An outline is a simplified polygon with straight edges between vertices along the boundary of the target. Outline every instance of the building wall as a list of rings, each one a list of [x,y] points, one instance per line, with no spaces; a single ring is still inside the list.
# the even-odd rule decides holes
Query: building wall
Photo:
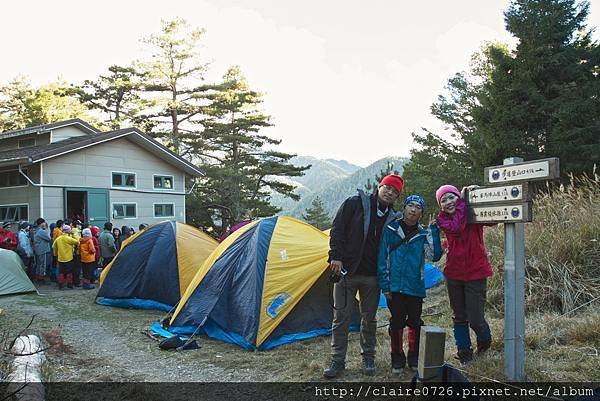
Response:
[[[112,215],[110,221],[116,226],[120,227],[124,225],[132,227],[137,231],[140,224],[152,224],[167,220],[176,220],[181,222],[185,222],[185,213],[184,209],[185,205],[183,195],[170,195],[166,196],[163,194],[132,194],[121,191],[110,191],[110,207],[112,211],[113,203],[135,203],[137,211],[137,218],[115,218]],[[174,203],[174,217],[154,217],[154,203]]]
[[[113,203],[135,203],[137,207],[137,217],[132,219],[115,218],[111,215],[111,222],[117,226],[127,225],[136,227],[141,223],[151,224],[167,219],[185,221],[185,204],[184,195],[173,193],[185,191],[185,180],[183,172],[128,140],[123,138],[90,147],[58,157],[43,161],[43,184],[58,185],[65,187],[104,188],[109,189],[110,214]],[[64,217],[64,190],[60,188],[52,188],[44,187],[44,212],[54,220]],[[131,173],[136,175],[136,189],[112,188],[112,172]],[[174,203],[174,217],[167,218],[154,218],[153,203]],[[166,175],[173,176],[174,190],[154,190],[153,185],[153,175]]]
[[[40,215],[40,194],[39,189],[29,184],[25,186],[16,187],[0,188],[0,206],[23,204],[28,205],[28,218],[30,222],[35,221]],[[22,168],[27,170],[27,175],[31,178],[33,182],[38,182],[39,178],[39,165],[34,165],[32,166],[25,166]],[[9,168],[2,168],[1,171],[17,170],[17,167],[11,167]]]

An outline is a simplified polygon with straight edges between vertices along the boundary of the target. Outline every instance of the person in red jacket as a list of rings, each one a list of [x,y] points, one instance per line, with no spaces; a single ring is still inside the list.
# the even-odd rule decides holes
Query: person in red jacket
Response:
[[[466,203],[457,188],[451,185],[443,185],[436,192],[436,198],[441,210],[436,219],[438,225],[446,235],[448,247],[446,263],[444,271],[449,299],[453,313],[454,335],[458,352],[457,356],[461,363],[467,363],[473,359],[469,327],[475,332],[477,340],[477,355],[489,349],[492,341],[490,328],[485,318],[485,311],[487,278],[492,276],[492,270],[483,239],[483,225],[467,223]]]
[[[16,251],[18,241],[16,233],[10,230],[11,222],[2,222],[2,225],[0,229],[0,248]]]

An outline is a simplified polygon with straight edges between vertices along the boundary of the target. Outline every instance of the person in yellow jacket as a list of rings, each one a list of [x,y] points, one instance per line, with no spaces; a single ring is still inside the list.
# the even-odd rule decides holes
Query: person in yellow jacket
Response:
[[[79,248],[83,273],[82,286],[83,289],[94,289],[94,287],[91,283],[93,276],[93,272],[96,267],[96,261],[95,256],[96,250],[92,238],[92,232],[88,227],[82,230],[82,238],[80,239]]]
[[[73,275],[72,271],[74,246],[79,244],[79,241],[70,236],[71,232],[71,227],[67,225],[64,225],[61,230],[64,233],[58,237],[54,242],[53,247],[54,251],[57,256],[59,270],[58,279],[58,286],[59,290],[63,289],[64,283],[66,277],[67,287],[69,288],[73,288]]]
[[[61,229],[64,224],[63,220],[57,220],[53,229],[51,227],[52,235],[52,245],[56,240],[62,233]],[[53,251],[52,271],[51,276],[52,281],[57,281],[58,275],[58,263],[56,251]]]

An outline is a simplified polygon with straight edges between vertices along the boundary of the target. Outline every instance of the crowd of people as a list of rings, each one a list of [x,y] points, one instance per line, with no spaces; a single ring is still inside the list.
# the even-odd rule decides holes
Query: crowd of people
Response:
[[[136,233],[134,227],[122,226],[120,230],[109,222],[105,223],[102,232],[99,227],[89,224],[84,224],[79,220],[59,220],[48,225],[45,219],[40,217],[32,224],[25,221],[19,223],[19,229],[16,233],[12,231],[10,222],[3,222],[0,231],[0,247],[16,252],[22,260],[31,280],[38,284],[57,283],[59,289],[79,287],[85,289],[93,289],[102,269],[108,265],[120,249],[124,241]],[[140,224],[138,228],[141,232],[148,224]]]
[[[492,340],[490,328],[485,318],[486,286],[492,270],[483,241],[483,225],[468,223],[464,192],[451,185],[442,185],[435,194],[439,209],[437,216],[425,227],[419,224],[427,205],[421,196],[414,194],[404,198],[402,212],[396,212],[392,206],[399,198],[405,183],[401,176],[392,174],[383,178],[372,195],[362,191],[344,201],[335,216],[330,234],[329,264],[333,274],[333,312],[331,351],[331,363],[323,372],[324,377],[329,379],[337,377],[345,370],[345,362],[348,345],[348,332],[353,312],[353,301],[359,293],[360,323],[360,345],[365,375],[375,374],[375,359],[377,322],[376,317],[380,291],[384,293],[391,316],[389,326],[391,367],[393,373],[399,373],[407,366],[415,371],[418,363],[420,328],[424,323],[421,317],[423,300],[426,296],[424,280],[424,258],[437,262],[443,254],[440,232],[445,234],[446,262],[444,272],[449,300],[453,315],[453,327],[458,359],[464,364],[491,348]],[[470,329],[475,333],[477,349],[473,350],[470,335]],[[407,353],[403,350],[405,329],[407,333]]]

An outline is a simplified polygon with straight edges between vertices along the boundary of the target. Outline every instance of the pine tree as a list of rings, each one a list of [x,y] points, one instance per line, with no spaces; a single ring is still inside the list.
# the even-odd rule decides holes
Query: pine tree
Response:
[[[306,222],[312,225],[320,230],[324,230],[331,227],[331,218],[326,212],[322,201],[318,195],[313,200],[310,207],[306,209],[302,217]]]
[[[167,145],[180,155],[187,155],[199,140],[199,134],[203,128],[202,124],[204,108],[207,104],[206,94],[215,86],[202,84],[208,63],[201,62],[199,51],[200,40],[206,31],[199,29],[192,29],[184,19],[177,18],[171,21],[164,21],[160,34],[150,36],[142,41],[155,50],[150,61],[142,61],[136,65],[136,70],[145,77],[143,89],[145,96],[153,101],[144,113],[138,116],[139,121],[149,120],[150,133],[157,138],[165,140]],[[197,155],[189,155],[190,160]]]
[[[584,27],[589,10],[589,3],[572,0],[513,0],[505,13],[506,29],[520,40],[516,50],[510,52],[505,45],[495,43],[487,44],[473,58],[470,71],[457,74],[448,81],[446,91],[432,107],[432,114],[444,123],[450,135],[426,131],[414,136],[419,148],[411,150],[411,161],[405,168],[404,174],[410,191],[422,192],[429,200],[433,200],[433,192],[440,184],[451,183],[458,186],[483,183],[483,167],[499,164],[507,157],[519,156],[527,160],[559,156],[564,180],[569,172],[576,175],[591,171],[600,158],[600,45],[592,40],[590,31]]]
[[[278,177],[299,176],[310,166],[297,167],[288,162],[294,155],[272,150],[280,141],[260,134],[260,130],[271,125],[270,118],[259,110],[262,94],[251,89],[238,67],[231,67],[225,75],[222,90],[208,95],[210,106],[206,107],[201,141],[192,145],[193,152],[201,156],[202,162],[201,167],[206,174],[199,186],[193,201],[193,208],[200,209],[195,212],[197,217],[203,219],[195,223],[214,228],[216,232],[221,233],[223,229],[245,218],[271,216],[280,210],[269,203],[271,190],[296,200],[300,198],[293,192],[295,187],[282,181]]]
[[[520,40],[516,50],[505,67],[496,70],[490,83],[490,94],[499,100],[497,113],[502,110],[503,116],[499,130],[495,123],[481,124],[484,136],[498,140],[506,133],[517,133],[521,135],[522,147],[518,155],[530,159],[556,156],[560,158],[561,170],[565,173],[579,174],[592,171],[593,166],[600,158],[600,45],[592,39],[592,32],[585,25],[589,12],[589,2],[573,0],[535,0],[519,1],[513,0],[505,14],[506,29]],[[499,93],[504,96],[498,97],[494,95]]]
[[[114,65],[109,68],[109,75],[101,75],[97,80],[87,80],[80,86],[76,87],[74,91],[80,99],[89,109],[101,112],[105,118],[104,123],[112,129],[122,128],[124,124],[134,125],[142,130],[146,130],[151,127],[146,126],[142,120],[137,117],[147,105],[140,96],[144,76],[133,67],[123,67]]]

